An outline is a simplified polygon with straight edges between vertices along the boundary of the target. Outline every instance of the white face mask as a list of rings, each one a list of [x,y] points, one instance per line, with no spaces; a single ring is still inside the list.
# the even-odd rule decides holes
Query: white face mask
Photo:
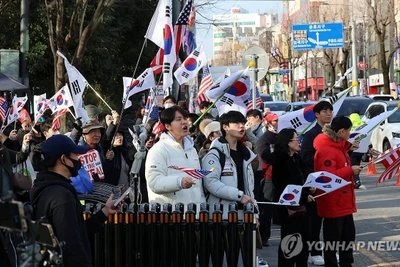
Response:
[[[171,103],[167,103],[165,104],[164,105],[165,109],[169,108],[175,105]]]

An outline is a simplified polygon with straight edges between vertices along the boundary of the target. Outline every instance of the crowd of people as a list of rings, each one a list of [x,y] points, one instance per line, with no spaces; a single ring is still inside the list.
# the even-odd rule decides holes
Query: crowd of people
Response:
[[[303,188],[300,201],[301,212],[292,212],[286,206],[258,205],[257,225],[264,246],[269,246],[272,221],[281,225],[281,238],[299,232],[304,244],[302,253],[288,259],[279,246],[278,266],[284,267],[297,266],[307,266],[307,261],[316,265],[335,266],[352,266],[353,260],[352,251],[333,251],[309,251],[305,241],[319,241],[320,233],[322,227],[324,240],[350,242],[355,240],[355,229],[352,215],[356,210],[354,189],[360,186],[360,182],[352,180],[362,171],[360,167],[350,161],[352,150],[358,149],[358,143],[348,144],[352,121],[346,117],[332,118],[333,108],[329,102],[322,101],[315,105],[313,110],[317,120],[316,125],[302,136],[293,129],[284,129],[278,132],[279,116],[271,112],[263,113],[255,108],[245,115],[237,111],[230,111],[220,116],[215,108],[207,111],[211,104],[205,101],[200,104],[200,114],[189,113],[182,101],[178,103],[172,96],[165,98],[163,106],[160,110],[160,122],[164,129],[160,135],[153,134],[154,119],[143,125],[145,107],[139,107],[136,113],[127,113],[121,118],[116,111],[103,115],[98,108],[92,105],[86,106],[90,120],[83,123],[78,119],[68,133],[60,134],[58,129],[54,129],[51,119],[33,125],[24,121],[18,130],[8,125],[1,134],[1,174],[2,196],[15,195],[21,201],[30,200],[34,208],[34,218],[46,217],[59,240],[64,242],[64,266],[91,266],[91,253],[87,238],[88,232],[97,231],[108,215],[119,211],[111,207],[115,201],[111,195],[102,211],[91,218],[90,227],[86,229],[82,217],[82,208],[79,201],[75,178],[83,176],[93,182],[103,182],[128,188],[130,179],[130,171],[138,150],[128,129],[135,125],[141,125],[147,135],[144,146],[147,154],[141,164],[139,188],[142,202],[198,204],[208,201],[212,214],[215,202],[223,205],[223,219],[227,219],[230,202],[237,204],[239,220],[243,218],[243,211],[246,204],[251,203],[257,206],[257,201],[276,201],[288,184],[303,185],[309,173],[317,171],[328,171],[352,183],[329,194],[314,199],[320,192],[314,188]],[[12,165],[26,160],[30,160],[37,175],[31,190],[17,193],[12,184]],[[214,170],[202,179],[196,179],[171,166],[197,169]],[[6,257],[7,240],[2,238],[3,244],[0,248],[0,266],[9,266],[12,257]]]

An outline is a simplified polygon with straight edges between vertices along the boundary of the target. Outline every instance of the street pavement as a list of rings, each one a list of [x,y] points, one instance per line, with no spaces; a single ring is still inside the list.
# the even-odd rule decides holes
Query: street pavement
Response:
[[[361,175],[361,180],[368,190],[356,190],[357,213],[354,214],[354,218],[356,227],[356,241],[397,241],[397,248],[392,251],[385,251],[382,243],[369,248],[371,249],[364,248],[354,251],[354,267],[400,266],[400,186],[393,186],[397,181],[397,176],[376,186],[376,182],[380,174],[384,171],[384,167],[380,164],[376,166],[378,174],[372,175],[366,175],[364,170]],[[271,233],[270,246],[256,251],[257,255],[263,258],[268,262],[270,267],[276,267],[278,262],[278,247],[280,240],[280,227],[273,224]],[[309,266],[315,266],[310,263]]]

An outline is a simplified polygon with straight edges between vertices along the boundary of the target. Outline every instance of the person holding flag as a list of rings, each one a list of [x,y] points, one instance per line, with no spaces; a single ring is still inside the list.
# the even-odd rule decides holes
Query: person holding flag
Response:
[[[315,116],[317,121],[314,127],[312,128],[303,135],[302,148],[300,152],[302,159],[305,163],[307,171],[306,174],[307,175],[314,172],[314,160],[315,150],[313,146],[314,139],[320,134],[322,133],[322,129],[325,125],[330,123],[333,117],[333,107],[331,103],[327,101],[321,101],[314,106],[312,111]],[[319,242],[322,223],[322,218],[318,216],[316,202],[307,203],[307,207],[309,222],[311,226],[310,241]],[[310,252],[309,263],[319,266],[324,265],[324,259],[322,255],[322,250],[317,250],[314,246]]]
[[[323,134],[318,135],[314,141],[314,147],[316,151],[314,159],[314,171],[327,171],[349,182],[349,185],[343,187],[335,191],[317,198],[317,205],[318,215],[323,218],[323,236],[325,242],[341,242],[346,245],[339,246],[339,261],[340,266],[351,266],[354,261],[351,243],[355,241],[355,227],[353,218],[353,214],[356,210],[355,194],[354,190],[353,175],[357,175],[361,172],[362,168],[356,165],[351,166],[350,158],[348,153],[350,149],[358,149],[358,143],[351,144],[348,140],[350,135],[352,124],[350,119],[344,116],[334,117],[330,125],[326,124],[323,128]],[[336,250],[333,248],[327,248],[324,252],[325,267],[338,267],[338,262],[336,256]],[[328,182],[331,179],[326,178]]]
[[[306,176],[306,168],[298,153],[301,149],[300,145],[300,141],[295,129],[285,128],[278,133],[274,152],[274,160],[272,164],[272,181],[276,189],[276,197],[280,196],[288,185],[294,185],[303,186]],[[296,195],[301,194],[299,202],[300,206],[296,207],[277,206],[277,211],[281,226],[281,242],[287,235],[300,235],[303,243],[303,249],[297,256],[290,258],[285,257],[281,246],[279,246],[278,257],[278,267],[307,266],[308,248],[306,241],[309,241],[309,227],[304,214],[306,211],[305,203],[313,201],[313,198],[310,194],[309,188],[304,188],[299,192],[295,192],[282,196],[286,200],[290,200],[295,199]],[[289,213],[296,212],[295,208],[300,208],[299,212],[297,212],[297,216],[291,216]]]
[[[160,120],[165,129],[161,135],[159,141],[149,150],[145,165],[145,172],[146,176],[149,201],[162,204],[167,203],[174,205],[179,202],[183,203],[185,206],[190,203],[196,203],[199,209],[201,203],[206,201],[205,199],[202,182],[189,176],[185,172],[167,167],[176,165],[182,168],[186,168],[201,169],[199,159],[192,139],[188,137],[189,133],[188,113],[178,106],[172,106],[164,110],[161,114]]]

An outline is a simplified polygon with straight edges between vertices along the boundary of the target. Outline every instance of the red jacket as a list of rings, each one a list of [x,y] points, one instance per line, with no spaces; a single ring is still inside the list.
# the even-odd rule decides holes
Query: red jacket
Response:
[[[336,133],[328,128],[323,134],[319,134],[315,139],[313,144],[316,151],[314,158],[314,171],[326,171],[338,176],[351,183],[333,192],[327,194],[316,199],[317,203],[318,215],[324,218],[333,218],[345,216],[357,212],[356,207],[353,177],[353,172],[351,168],[350,158],[348,154],[348,151],[351,145],[350,143],[339,138]],[[324,193],[320,191],[319,193]]]

